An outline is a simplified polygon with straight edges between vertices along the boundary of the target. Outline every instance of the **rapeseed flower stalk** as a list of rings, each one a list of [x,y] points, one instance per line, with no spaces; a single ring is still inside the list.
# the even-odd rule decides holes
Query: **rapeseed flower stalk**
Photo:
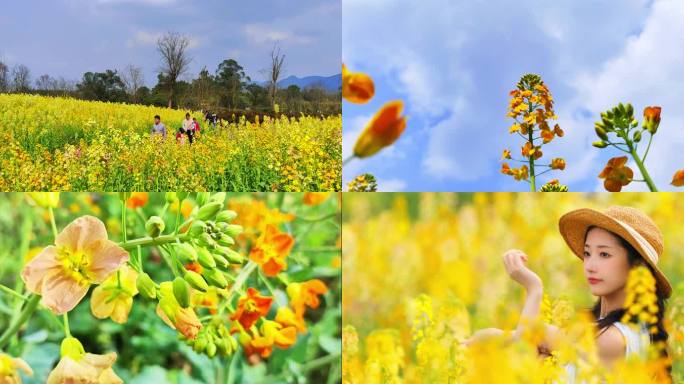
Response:
[[[658,106],[651,106],[645,107],[641,127],[634,116],[634,107],[630,104],[620,103],[611,109],[601,113],[601,121],[595,122],[595,130],[599,140],[592,143],[597,148],[613,147],[627,155],[625,156],[611,158],[603,171],[599,174],[599,178],[605,179],[604,188],[611,192],[619,192],[622,188],[633,181],[646,183],[650,191],[654,192],[658,190],[645,165],[646,160],[653,138],[657,131],[661,121],[661,114],[662,108]],[[644,179],[638,180],[633,179],[633,170],[625,165],[629,156],[633,159]],[[671,182],[672,186],[684,186],[684,170],[677,170],[674,174]],[[646,132],[650,135],[643,155],[638,154],[638,146]]]
[[[543,156],[541,149],[543,145],[551,142],[557,137],[563,137],[564,132],[557,123],[552,128],[547,120],[557,120],[553,107],[553,97],[539,75],[527,74],[520,79],[516,89],[510,92],[511,99],[509,104],[507,116],[515,120],[508,133],[517,134],[525,140],[521,150],[521,159],[513,158],[509,149],[503,151],[502,160],[509,160],[525,164],[518,168],[511,168],[507,161],[502,164],[501,173],[514,177],[516,181],[528,181],[532,192],[536,191],[536,178],[541,175],[554,170],[565,170],[565,160],[561,158],[553,158],[549,164],[542,164],[535,162]],[[548,168],[541,172],[537,172],[540,167]]]

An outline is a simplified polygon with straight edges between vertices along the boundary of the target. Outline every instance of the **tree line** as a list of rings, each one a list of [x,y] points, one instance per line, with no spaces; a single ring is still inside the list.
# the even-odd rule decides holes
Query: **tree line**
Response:
[[[164,106],[176,108],[212,111],[224,116],[247,113],[271,113],[275,112],[297,115],[301,113],[309,115],[328,115],[341,113],[341,88],[332,93],[321,85],[308,86],[303,89],[293,84],[284,89],[276,86],[285,70],[285,56],[276,43],[267,61],[270,68],[260,71],[268,80],[262,85],[252,81],[243,68],[236,60],[231,58],[223,60],[212,73],[206,66],[194,78],[186,76],[192,59],[188,53],[189,39],[177,33],[169,32],[157,40],[157,50],[160,56],[160,66],[155,87],[146,87],[142,69],[132,64],[120,69],[108,69],[103,72],[86,72],[78,83],[44,74],[32,82],[29,68],[20,63],[11,68],[0,59],[0,92],[28,93],[112,102]]]

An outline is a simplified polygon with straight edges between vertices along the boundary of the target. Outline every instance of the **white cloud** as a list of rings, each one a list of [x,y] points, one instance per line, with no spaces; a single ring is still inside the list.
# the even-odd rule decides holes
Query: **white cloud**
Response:
[[[399,179],[381,179],[377,181],[378,187],[378,191],[383,192],[399,192],[403,191],[406,187],[406,181]]]
[[[313,42],[313,38],[303,35],[296,34],[289,30],[279,29],[267,24],[249,24],[244,27],[244,34],[253,44],[271,44],[277,42],[285,42],[291,44],[307,44]]]
[[[643,108],[650,105],[659,105],[663,108],[661,125],[653,140],[646,163],[646,168],[660,190],[677,190],[669,184],[675,171],[684,167],[684,161],[681,156],[684,140],[681,129],[684,124],[684,112],[681,108],[681,102],[684,98],[684,52],[681,48],[684,25],[680,22],[684,15],[684,2],[676,0],[660,0],[655,2],[640,34],[629,39],[626,43],[622,52],[602,66],[599,71],[581,74],[576,78],[577,100],[596,115],[620,102],[631,102],[635,108],[635,114],[641,122]],[[645,183],[633,183],[624,190],[644,190]],[[629,165],[635,170],[635,177],[639,177],[638,169],[633,163]],[[642,155],[646,145],[645,139],[640,145]],[[619,156],[623,153],[612,150],[615,156]]]
[[[134,33],[132,37],[128,39],[127,44],[128,47],[151,46],[155,46],[157,42],[165,33],[161,32],[151,32],[139,30]],[[189,43],[187,48],[192,49],[199,47],[203,42],[197,37],[191,36],[187,36]]]

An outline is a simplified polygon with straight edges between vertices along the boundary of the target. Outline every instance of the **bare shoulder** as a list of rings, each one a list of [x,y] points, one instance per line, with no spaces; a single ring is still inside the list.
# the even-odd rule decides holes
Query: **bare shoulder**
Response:
[[[597,348],[600,359],[605,363],[611,363],[625,356],[626,345],[625,340],[621,332],[616,327],[611,325],[597,337]]]

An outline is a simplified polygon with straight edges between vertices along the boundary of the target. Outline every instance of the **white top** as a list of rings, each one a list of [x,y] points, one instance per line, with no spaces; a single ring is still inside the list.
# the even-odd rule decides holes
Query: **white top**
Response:
[[[627,324],[620,322],[616,322],[611,325],[614,325],[622,335],[625,341],[625,358],[626,358],[632,355],[637,355],[643,359],[647,359],[648,348],[650,344],[650,337],[646,327],[642,325],[638,330]],[[565,364],[566,376],[566,382],[570,384],[575,384],[577,374],[575,364]]]

